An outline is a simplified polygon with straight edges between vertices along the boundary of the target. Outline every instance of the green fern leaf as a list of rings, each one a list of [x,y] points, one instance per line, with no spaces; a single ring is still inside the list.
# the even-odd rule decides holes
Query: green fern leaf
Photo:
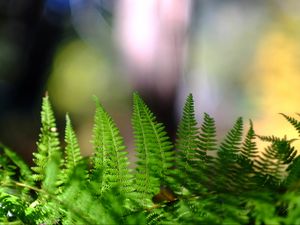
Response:
[[[26,203],[16,196],[10,194],[4,193],[0,190],[0,223],[3,224],[10,224],[10,222],[13,224],[35,224],[34,218],[30,218],[25,212],[27,205]]]
[[[184,107],[183,111],[183,115],[181,119],[178,127],[176,145],[177,152],[176,157],[176,169],[172,171],[174,171],[174,176],[177,182],[170,182],[172,187],[176,192],[188,194],[188,192],[183,190],[185,189],[191,191],[195,189],[201,189],[201,185],[199,185],[199,180],[204,177],[204,169],[205,165],[208,161],[209,156],[207,155],[207,151],[213,150],[215,146],[215,130],[213,120],[205,113],[205,121],[201,128],[202,130],[201,136],[199,138],[199,131],[197,127],[197,122],[195,117],[194,106],[193,98],[191,94],[187,97]],[[179,184],[182,187],[178,187]]]
[[[300,181],[300,156],[298,156],[294,158],[290,165],[287,169],[287,170],[289,173],[287,178],[286,181],[287,184],[292,187],[293,190],[294,188],[298,189],[300,185],[299,179]]]
[[[240,116],[235,123],[233,128],[229,131],[222,143],[220,145],[218,152],[218,164],[217,168],[218,176],[216,180],[218,187],[223,191],[236,191],[236,189],[241,184],[235,178],[239,174],[240,170],[238,163],[242,139],[243,129],[243,121]]]
[[[57,187],[59,180],[60,159],[54,155],[48,160],[46,167],[45,168],[45,177],[42,183],[42,189],[49,193],[54,194],[56,193]]]
[[[81,179],[83,175],[84,177],[86,166],[82,160],[74,169],[74,172],[71,177],[69,182],[67,183],[63,192],[59,197],[61,204],[61,208],[65,209],[64,215],[62,219],[62,224],[101,224],[102,220],[107,222],[103,215],[103,208],[101,204],[99,206],[99,200],[95,198],[98,193],[85,179]],[[95,217],[100,219],[101,215],[102,216],[101,220],[94,220]]]
[[[118,185],[123,192],[129,192],[132,190],[130,188],[132,179],[128,169],[129,161],[128,163],[127,152],[124,151],[125,149],[124,143],[119,131],[111,117],[109,115],[99,103],[96,99],[96,106],[95,123],[93,133],[93,142],[95,150],[95,153],[92,159],[93,161],[93,171],[92,175],[95,179],[99,179],[100,183],[100,189],[99,194],[102,195],[104,191],[114,186]]]
[[[236,175],[235,181],[241,185],[244,184],[243,186],[238,189],[242,192],[249,191],[250,191],[254,188],[256,184],[255,175],[256,174],[255,167],[256,169],[255,162],[256,158],[258,155],[258,151],[255,140],[256,136],[253,128],[253,124],[251,120],[250,121],[250,126],[242,145],[240,152],[240,154],[237,161],[238,165],[236,165],[236,170],[237,168],[238,172]]]
[[[285,115],[287,114],[280,113],[290,124],[294,126],[294,127],[297,131],[300,136],[300,121],[299,121],[292,117]]]
[[[74,168],[78,165],[79,162],[83,159],[80,152],[80,148],[79,147],[77,138],[72,126],[71,121],[69,115],[66,115],[66,119],[65,138],[65,144],[66,142],[65,150],[65,154],[64,167],[65,167],[62,173],[62,183],[66,183],[69,179],[73,173]]]
[[[270,136],[256,135],[259,139],[265,142],[270,142],[272,143],[277,142],[281,140],[282,139],[273,135]]]
[[[130,213],[126,214],[127,210],[125,208],[126,193],[121,193],[118,187],[115,185],[103,192],[100,198],[98,197],[99,191],[99,185],[97,180],[89,181],[82,179],[83,173],[87,165],[85,165],[82,160],[74,169],[74,172],[69,182],[66,186],[65,191],[61,194],[60,199],[61,207],[66,210],[62,219],[62,224],[111,224],[144,224],[144,220],[141,214],[134,218]]]
[[[180,173],[184,176],[186,176],[188,170],[190,170],[191,165],[192,161],[196,161],[196,155],[198,150],[199,143],[198,138],[198,133],[197,122],[195,117],[194,108],[194,104],[192,95],[190,94],[187,98],[183,111],[183,115],[178,127],[176,145],[177,152],[178,156],[176,157],[177,161],[177,165],[180,169]],[[201,152],[201,157],[204,158],[207,152]]]
[[[186,150],[181,150],[182,151],[186,151],[184,152],[188,155],[186,157],[190,159],[194,158],[193,154],[197,148],[197,142],[195,143],[190,144],[190,142],[192,142],[197,139],[198,130],[197,126],[197,122],[195,117],[194,106],[194,102],[192,94],[189,94],[186,100],[183,110],[183,115],[179,124],[177,134],[178,138],[176,147],[177,145],[178,149],[181,145],[183,147],[181,148]],[[187,141],[183,139],[188,138]],[[192,154],[190,158],[189,154]],[[188,150],[184,148],[186,148],[187,146]]]
[[[215,120],[206,113],[205,112],[202,124],[201,124],[199,136],[198,135],[199,143],[198,149],[196,156],[199,160],[199,163],[194,167],[198,168],[188,176],[195,181],[200,180],[203,185],[207,187],[210,187],[214,181],[211,178],[211,176],[218,176],[216,173],[216,162],[215,157],[218,146],[217,147],[216,131]],[[203,189],[199,189],[201,185],[194,184],[190,187],[197,193],[204,193]],[[207,176],[208,173],[210,176]]]
[[[250,121],[250,127],[248,131],[245,139],[242,146],[241,151],[241,155],[248,159],[254,159],[257,155],[258,151],[255,140],[256,136],[253,128],[253,124],[251,120]]]
[[[41,131],[39,136],[39,140],[36,147],[38,147],[37,152],[33,153],[35,166],[31,168],[35,172],[33,176],[35,181],[43,181],[45,177],[45,169],[49,160],[52,156],[56,157],[60,157],[61,154],[60,149],[60,144],[54,116],[50,102],[48,96],[43,98],[41,117],[41,124],[42,122]]]
[[[15,152],[4,146],[0,145],[0,148],[3,148],[5,155],[17,166],[20,171],[21,178],[29,182],[31,181],[32,172],[28,166]]]
[[[199,142],[199,148],[201,153],[202,151],[202,155],[200,152],[200,155],[201,159],[204,155],[204,161],[208,163],[211,161],[211,157],[207,157],[210,156],[207,154],[213,154],[217,149],[217,145],[215,120],[206,113],[204,113],[204,117],[203,122],[200,129]]]
[[[228,133],[226,137],[222,143],[221,142],[220,147],[218,151],[218,156],[222,163],[231,162],[235,162],[237,159],[239,152],[242,139],[243,131],[243,122],[242,117],[238,118],[234,125],[234,126]]]
[[[159,192],[160,184],[166,183],[166,177],[168,173],[168,169],[172,166],[173,156],[173,152],[171,151],[173,147],[166,133],[162,124],[157,122],[155,117],[140,97],[135,93],[133,97],[133,116],[132,120],[137,156],[136,178],[137,190],[142,195],[141,199],[149,199],[149,197]]]
[[[14,183],[15,182],[23,182],[27,184],[32,185],[33,182],[32,177],[32,172],[28,166],[17,154],[6,147],[0,144],[0,190],[3,190],[8,193],[12,193],[12,192],[19,196],[19,195],[23,197],[28,200],[27,196],[28,192],[28,189],[24,188],[16,187]]]
[[[295,149],[291,144],[294,140],[295,139],[289,140],[287,140],[286,137],[278,140],[278,138],[273,138],[274,140],[271,144],[271,145],[266,147],[264,152],[260,155],[256,161],[258,171],[269,176],[272,178],[272,182],[275,183],[281,183],[283,180],[287,175],[286,171],[289,166],[290,165],[291,165],[297,153]]]

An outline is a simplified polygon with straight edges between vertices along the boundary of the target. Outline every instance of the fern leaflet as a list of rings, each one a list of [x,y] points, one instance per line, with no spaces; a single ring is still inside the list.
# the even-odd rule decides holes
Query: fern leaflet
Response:
[[[195,117],[194,108],[193,98],[191,94],[187,98],[183,111],[183,115],[178,127],[177,134],[176,147],[177,151],[176,160],[176,165],[177,169],[174,171],[175,175],[180,183],[185,184],[190,181],[185,180],[188,174],[195,172],[193,170],[197,162],[196,159],[197,159],[196,155],[198,151],[199,142],[197,138],[198,134],[197,122]],[[204,159],[204,154],[200,156]]]
[[[45,177],[45,169],[49,160],[52,156],[56,157],[60,157],[60,144],[54,116],[50,102],[48,96],[43,98],[42,106],[41,119],[42,123],[41,132],[39,136],[39,140],[37,144],[37,152],[33,153],[35,166],[31,169],[36,173],[32,174],[35,181],[43,181]]]
[[[95,124],[94,129],[93,142],[95,150],[95,154],[93,157],[93,172],[92,177],[96,178],[96,177],[100,178],[100,189],[99,194],[102,195],[104,191],[114,186],[119,186],[122,192],[129,192],[132,190],[130,188],[132,179],[128,169],[128,164],[129,164],[122,137],[121,137],[118,129],[112,119],[100,104],[96,100],[96,105]]]
[[[218,159],[219,163],[218,170],[219,181],[217,181],[222,183],[221,188],[224,190],[230,190],[234,189],[238,182],[236,182],[234,177],[238,174],[239,170],[238,165],[238,160],[240,152],[240,148],[242,140],[243,128],[243,121],[240,116],[235,123],[233,128],[230,130],[221,144],[218,150]]]
[[[137,191],[142,194],[142,198],[146,201],[152,196],[159,191],[160,184],[166,183],[166,177],[168,170],[172,165],[173,158],[172,145],[164,130],[164,126],[160,123],[156,122],[156,118],[136,92],[133,97],[134,101],[133,108],[133,116],[132,121],[137,155],[136,180]]]
[[[66,120],[65,137],[65,144],[66,142],[65,152],[64,169],[63,169],[61,181],[63,184],[67,182],[70,178],[73,173],[74,168],[78,165],[83,158],[82,158],[79,147],[77,138],[72,126],[70,118],[67,114],[66,116]]]
[[[297,130],[299,135],[300,135],[300,122],[294,118],[286,115],[287,114],[280,113],[293,127]]]

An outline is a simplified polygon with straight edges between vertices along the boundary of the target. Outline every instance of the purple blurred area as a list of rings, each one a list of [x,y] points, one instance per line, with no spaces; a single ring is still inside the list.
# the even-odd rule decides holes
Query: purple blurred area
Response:
[[[36,148],[35,143],[38,138],[40,105],[42,96],[48,91],[58,119],[58,129],[62,132],[64,128],[64,114],[69,111],[77,132],[84,154],[90,154],[92,148],[90,143],[94,108],[91,96],[96,95],[116,121],[130,151],[133,147],[130,124],[131,110],[131,96],[133,91],[138,91],[157,116],[159,121],[164,123],[171,138],[175,139],[175,132],[185,98],[190,93],[194,94],[197,118],[201,121],[203,111],[216,118],[220,138],[224,135],[238,116],[256,119],[260,131],[267,126],[261,120],[279,112],[279,108],[273,107],[281,95],[289,96],[294,94],[293,90],[287,90],[285,84],[300,84],[297,74],[300,70],[297,64],[300,32],[299,2],[295,0],[282,1],[278,0],[259,1],[217,0],[50,0],[39,1],[30,0],[0,0],[0,141],[21,153],[28,162],[31,158],[31,154]],[[284,105],[281,112],[297,111],[296,103],[292,101]],[[267,106],[269,113],[262,110]]]

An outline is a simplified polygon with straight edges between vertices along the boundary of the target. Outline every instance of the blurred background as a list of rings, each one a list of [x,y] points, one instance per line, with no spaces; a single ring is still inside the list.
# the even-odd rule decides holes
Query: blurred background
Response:
[[[194,95],[197,117],[200,124],[204,111],[216,118],[218,135],[222,138],[231,127],[238,116],[243,116],[246,124],[251,117],[257,133],[263,135],[271,134],[293,138],[298,136],[291,127],[278,113],[282,112],[292,116],[299,112],[300,88],[300,2],[296,0],[268,0],[264,1],[230,0],[52,0],[0,0],[0,138],[1,142],[14,149],[30,162],[32,153],[35,149],[39,131],[40,106],[42,98],[48,90],[58,121],[58,128],[63,136],[65,112],[70,113],[84,155],[89,155],[93,149],[90,142],[93,122],[94,106],[91,96],[96,95],[114,119],[121,131],[130,152],[133,148],[130,120],[132,112],[132,91],[138,91],[142,96],[161,122],[166,124],[169,135],[173,138],[186,96],[190,93]]]

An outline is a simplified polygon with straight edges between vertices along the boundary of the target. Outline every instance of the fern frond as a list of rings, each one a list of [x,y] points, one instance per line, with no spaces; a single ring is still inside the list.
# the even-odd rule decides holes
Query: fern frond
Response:
[[[81,162],[75,169],[70,181],[66,186],[65,190],[60,197],[61,206],[65,211],[64,215],[62,218],[62,224],[111,224],[144,224],[144,219],[140,216],[135,217],[125,214],[126,211],[125,206],[125,197],[126,193],[121,193],[117,186],[114,186],[104,192],[101,197],[97,197],[98,193],[99,185],[97,180],[89,182],[86,180],[82,180],[83,172],[86,166]]]
[[[45,168],[45,177],[42,183],[42,189],[49,193],[54,194],[55,194],[57,190],[57,186],[59,181],[60,167],[60,158],[54,155],[48,160],[46,167]]]
[[[286,182],[291,188],[292,189],[296,188],[297,189],[299,188],[300,184],[299,179],[300,181],[300,156],[298,156],[294,158],[291,163],[287,169],[288,173],[288,177],[286,178]]]
[[[0,148],[3,148],[5,156],[6,156],[16,165],[20,172],[20,180],[25,180],[28,182],[32,181],[31,180],[32,172],[26,163],[13,151],[6,147],[2,145],[0,145]]]
[[[78,178],[76,173],[76,171],[65,188],[64,192],[60,195],[61,203],[62,203],[61,208],[65,209],[64,217],[63,215],[62,220],[62,224],[100,224],[106,218],[102,218],[98,221],[93,218],[99,216],[103,216],[103,207],[99,203],[99,201],[94,197],[98,193],[93,190],[86,182],[81,179],[82,173]],[[83,166],[77,166],[74,170],[81,170]]]
[[[250,119],[250,126],[245,138],[240,149],[240,153],[238,155],[237,159],[236,164],[231,165],[230,167],[232,167],[231,172],[234,176],[235,182],[239,187],[239,192],[243,192],[244,193],[247,191],[252,191],[252,190],[256,185],[255,175],[258,173],[255,170],[256,166],[255,161],[258,155],[258,151],[255,140],[256,136],[253,127],[252,121]]]
[[[281,140],[282,139],[273,135],[269,136],[257,135],[255,136],[257,137],[261,140],[265,142],[269,142],[273,143]]]
[[[247,224],[253,223],[262,224],[281,224],[281,222],[283,218],[280,218],[276,211],[277,211],[278,203],[278,194],[273,190],[276,190],[274,185],[270,189],[258,190],[257,191],[255,195],[252,198],[248,198],[246,205],[246,209],[249,209],[250,220],[251,222]],[[282,223],[285,224],[291,224],[289,223]]]
[[[196,159],[195,155],[198,150],[199,143],[197,139],[198,135],[197,121],[196,120],[194,110],[194,103],[192,95],[191,94],[187,97],[186,102],[183,111],[183,115],[181,119],[178,127],[176,145],[176,146],[177,151],[178,149],[177,166],[181,166],[183,167],[181,171],[181,172],[185,173],[191,165],[190,166],[191,161],[195,160]],[[205,155],[206,153],[205,152],[201,153]],[[205,157],[201,155],[201,157],[203,157],[204,158]]]
[[[277,140],[277,138],[276,137],[270,146],[266,147],[264,152],[260,155],[256,161],[258,171],[259,171],[264,174],[271,175],[270,177],[275,181],[273,182],[281,182],[287,175],[286,171],[288,167],[293,161],[297,153],[295,149],[291,144],[292,140],[287,140],[286,137],[285,138]]]
[[[45,169],[49,160],[52,156],[56,157],[60,157],[61,153],[60,144],[57,130],[53,111],[48,96],[43,98],[42,106],[41,119],[41,129],[39,137],[39,141],[37,143],[37,148],[38,146],[37,152],[33,153],[35,166],[32,167],[32,169],[35,173],[33,175],[33,179],[36,181],[43,181],[45,177]]]
[[[300,198],[298,190],[299,190],[299,182],[296,183],[298,183],[295,187],[293,184],[293,188],[297,188],[284,194],[284,200],[288,203],[287,205],[288,215],[287,217],[283,219],[283,224],[299,224],[300,222]]]
[[[159,188],[160,184],[166,183],[166,176],[168,172],[167,170],[172,166],[173,156],[172,148],[173,148],[172,144],[169,140],[162,124],[157,122],[155,117],[140,97],[135,93],[133,97],[133,115],[132,122],[137,155],[136,180],[137,191],[142,194],[142,198],[146,200],[151,196],[159,192]]]
[[[202,124],[200,129],[199,142],[199,147],[201,152],[205,152],[207,157],[207,155],[209,152],[210,154],[216,151],[217,149],[217,145],[215,120],[206,113],[204,113],[203,123]]]
[[[234,125],[234,126],[228,133],[223,141],[220,145],[218,152],[218,156],[222,163],[231,162],[235,162],[239,153],[243,132],[243,122],[242,117],[238,118]]]
[[[33,205],[31,205],[27,208],[25,212],[28,217],[33,218],[35,223],[27,223],[30,224],[58,224],[60,220],[62,210],[55,201],[47,196],[47,201],[39,202],[35,201]]]
[[[210,202],[211,201],[207,201],[207,199],[202,199],[200,200],[196,198],[192,199],[184,199],[176,203],[174,207],[174,216],[175,214],[173,221],[177,222],[179,224],[211,224],[212,222],[215,224],[219,224],[217,220],[216,219],[217,217],[210,214],[209,209],[208,211]]]
[[[214,157],[218,148],[216,135],[216,131],[215,120],[210,116],[206,113],[204,113],[203,121],[200,128],[199,141],[199,154],[195,155],[200,159],[200,161],[197,166],[198,169],[193,173],[189,176],[194,180],[201,180],[201,183],[205,183],[205,187],[210,187],[214,181],[210,178],[213,177],[218,176],[216,169],[216,158]],[[201,185],[193,185],[192,188],[195,189]],[[198,194],[203,192],[203,190],[197,190]]]
[[[185,194],[188,194],[187,189],[192,193],[204,192],[202,185],[205,179],[207,170],[209,170],[207,166],[212,162],[212,157],[210,154],[217,149],[216,136],[216,130],[214,120],[208,114],[204,113],[204,120],[201,126],[201,133],[198,129],[194,111],[194,104],[192,95],[188,95],[183,111],[183,115],[179,125],[178,132],[177,145],[176,168],[174,171],[177,182],[174,183],[179,184],[186,189]],[[177,192],[179,187],[175,187]]]
[[[35,218],[30,216],[26,215],[26,209],[28,206],[26,202],[22,201],[19,197],[0,191],[0,223],[3,224],[10,224],[10,222],[14,222],[14,221],[18,222],[22,222],[18,224],[35,224]]]
[[[31,185],[33,184],[32,173],[30,169],[27,165],[17,154],[6,147],[0,144],[0,191],[7,193],[13,193],[21,199],[27,201],[31,199],[28,195],[29,189],[25,188],[16,187],[15,182],[19,182],[24,183]]]
[[[62,174],[62,178],[61,183],[66,183],[69,179],[73,173],[74,168],[78,165],[79,162],[83,159],[81,155],[79,146],[77,138],[74,130],[73,129],[71,121],[69,115],[66,115],[66,119],[65,138],[65,142],[66,144],[65,149],[65,153],[64,168]]]
[[[243,122],[242,117],[238,118],[233,127],[228,133],[222,143],[221,143],[217,153],[218,155],[218,168],[217,166],[218,177],[215,182],[219,183],[218,186],[224,191],[232,190],[236,192],[235,188],[240,184],[235,179],[239,172],[239,166],[238,161],[240,153],[240,149],[242,140],[243,130]]]
[[[184,107],[183,111],[183,115],[178,126],[176,144],[175,146],[177,151],[175,161],[176,159],[176,168],[173,172],[177,180],[176,184],[186,185],[188,182],[186,179],[190,173],[194,172],[195,166],[198,162],[201,157],[202,161],[205,158],[206,152],[200,152],[198,148],[199,147],[198,134],[197,122],[195,117],[194,108],[194,102],[191,93],[187,98]],[[196,154],[200,154],[200,157],[197,157]]]
[[[161,224],[162,221],[164,221],[163,212],[163,210],[159,208],[158,210],[156,209],[152,211],[154,212],[150,212],[147,216],[147,224],[152,225]]]
[[[252,188],[252,184],[254,184],[253,176],[255,175],[255,170],[254,172],[255,167],[254,163],[256,158],[258,155],[258,149],[255,141],[256,137],[256,135],[253,128],[253,124],[251,120],[250,121],[250,126],[245,138],[242,144],[242,146],[240,150],[240,154],[238,158],[238,162],[240,169],[240,171],[237,178],[241,180],[241,184],[242,183],[246,184],[243,186],[249,190]]]
[[[100,183],[99,192],[100,196],[106,190],[113,187],[118,185],[122,191],[127,192],[131,192],[130,188],[132,179],[128,169],[129,161],[128,163],[127,152],[124,151],[125,149],[124,143],[119,131],[111,117],[109,115],[100,104],[97,100],[96,102],[95,125],[93,131],[93,141],[95,152],[94,156],[92,157],[93,163],[93,168],[92,177],[96,178],[98,176]]]
[[[241,155],[245,157],[247,159],[254,159],[257,155],[258,151],[257,146],[255,141],[256,135],[253,128],[253,124],[251,120],[250,121],[250,127],[248,131],[244,141],[242,145],[241,151]]]
[[[60,171],[61,159],[59,154],[53,154],[49,158],[45,167],[44,178],[41,184],[41,189],[36,189],[37,198],[35,200],[31,205],[35,205],[30,209],[30,214],[37,217],[36,222],[39,224],[57,224],[61,217],[62,211],[61,207],[57,207],[57,202],[56,198],[52,198],[60,193],[60,189],[58,189],[60,184]]]
[[[293,124],[293,126],[297,131],[300,136],[300,121],[299,121],[296,119],[292,117],[285,115],[287,114],[280,113],[280,115],[282,115],[292,126]]]

